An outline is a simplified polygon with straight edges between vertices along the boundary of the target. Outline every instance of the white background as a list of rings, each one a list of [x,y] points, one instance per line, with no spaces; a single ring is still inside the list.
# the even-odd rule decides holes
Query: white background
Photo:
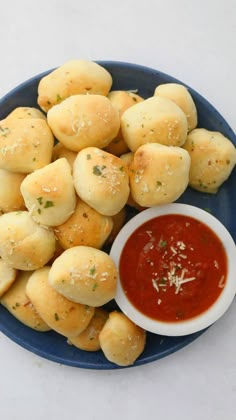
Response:
[[[21,82],[34,75],[61,64],[70,58],[82,58],[94,60],[113,60],[126,61],[149,66],[165,72],[185,82],[207,98],[223,115],[235,131],[236,127],[235,111],[236,107],[236,0],[129,0],[123,1],[97,0],[43,0],[39,1],[25,0],[0,0],[0,97]],[[27,420],[83,418],[87,420],[112,419],[138,419],[212,420],[236,420],[236,308],[235,301],[226,315],[197,340],[182,350],[164,359],[139,367],[114,371],[92,371],[67,367],[39,358],[18,346],[0,333],[0,419],[5,420]]]

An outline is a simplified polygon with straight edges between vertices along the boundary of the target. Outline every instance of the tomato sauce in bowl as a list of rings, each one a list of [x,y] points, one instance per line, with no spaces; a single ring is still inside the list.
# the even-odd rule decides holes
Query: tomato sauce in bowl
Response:
[[[192,217],[178,214],[168,214],[151,219],[134,231],[125,243],[120,259],[119,268],[121,285],[127,297],[137,309],[150,318],[167,322],[178,322],[195,317],[207,310],[218,298],[225,286],[227,275],[227,257],[223,244],[216,234],[204,223]]]
[[[231,304],[236,293],[236,246],[230,234],[221,222],[208,212],[191,205],[176,203],[155,207],[144,210],[127,222],[114,240],[110,253],[118,269],[118,281],[115,299],[121,310],[134,322],[141,327],[156,334],[171,336],[179,336],[191,334],[206,328],[220,318],[227,310]]]

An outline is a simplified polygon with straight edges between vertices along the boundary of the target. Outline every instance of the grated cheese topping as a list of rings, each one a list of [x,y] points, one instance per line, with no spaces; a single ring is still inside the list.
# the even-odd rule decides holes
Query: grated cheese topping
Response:
[[[189,272],[189,269],[182,267],[181,263],[181,259],[188,260],[188,255],[182,252],[188,249],[186,245],[183,241],[178,241],[170,245],[167,252],[167,242],[162,237],[158,244],[159,249],[163,248],[165,249],[162,256],[163,262],[162,267],[165,271],[166,275],[158,278],[158,273],[156,269],[152,274],[153,278],[151,279],[153,288],[155,289],[157,293],[164,292],[167,290],[167,287],[174,287],[175,291],[175,295],[183,291],[183,286],[188,283],[196,280],[198,278],[196,276],[192,275],[192,271]],[[146,232],[150,239],[145,247],[145,251],[153,248],[153,242],[155,239],[152,235],[152,231],[146,231]],[[148,258],[145,260],[150,264],[148,265],[154,266],[154,263]],[[219,287],[224,287],[224,279],[220,280]],[[194,264],[193,265],[189,259],[188,263],[190,266],[190,271]],[[215,268],[217,268],[217,261],[214,261]],[[189,250],[193,250],[190,244],[188,247]],[[168,259],[167,261],[166,257],[169,253]],[[196,266],[198,266],[198,262]]]

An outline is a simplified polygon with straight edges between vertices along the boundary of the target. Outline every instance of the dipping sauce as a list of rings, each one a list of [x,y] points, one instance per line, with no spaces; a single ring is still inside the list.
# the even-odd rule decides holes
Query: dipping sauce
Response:
[[[140,312],[153,319],[168,322],[180,321],[193,318],[204,312],[217,300],[225,285],[227,274],[227,259],[224,247],[219,238],[208,226],[198,220],[188,216],[173,214],[168,214],[151,219],[138,228],[129,238],[125,244],[121,255],[119,268],[121,285],[128,299]]]

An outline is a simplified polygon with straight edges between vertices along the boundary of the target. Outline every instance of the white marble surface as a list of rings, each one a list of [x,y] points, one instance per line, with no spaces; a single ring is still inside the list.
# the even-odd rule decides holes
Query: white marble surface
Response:
[[[235,0],[201,0],[197,2],[188,0],[148,0],[144,1],[130,0],[115,2],[111,0],[87,0],[83,2],[79,0],[43,0],[36,2],[25,0],[0,0],[0,50],[1,54],[0,77],[0,93],[1,97],[17,84],[38,73],[58,65],[71,58],[79,58],[126,61],[149,66],[161,70],[186,82],[209,100],[223,115],[235,131],[236,127],[235,116],[236,102],[235,88],[236,80],[236,25],[235,21],[236,7]],[[147,418],[185,420],[234,420],[236,416],[236,309],[235,301],[225,316],[196,341],[182,350],[164,359],[140,367],[115,371],[91,371],[62,366],[40,358],[21,348],[0,333],[0,418],[4,420],[27,420],[83,418],[90,420],[127,418],[131,420]]]

